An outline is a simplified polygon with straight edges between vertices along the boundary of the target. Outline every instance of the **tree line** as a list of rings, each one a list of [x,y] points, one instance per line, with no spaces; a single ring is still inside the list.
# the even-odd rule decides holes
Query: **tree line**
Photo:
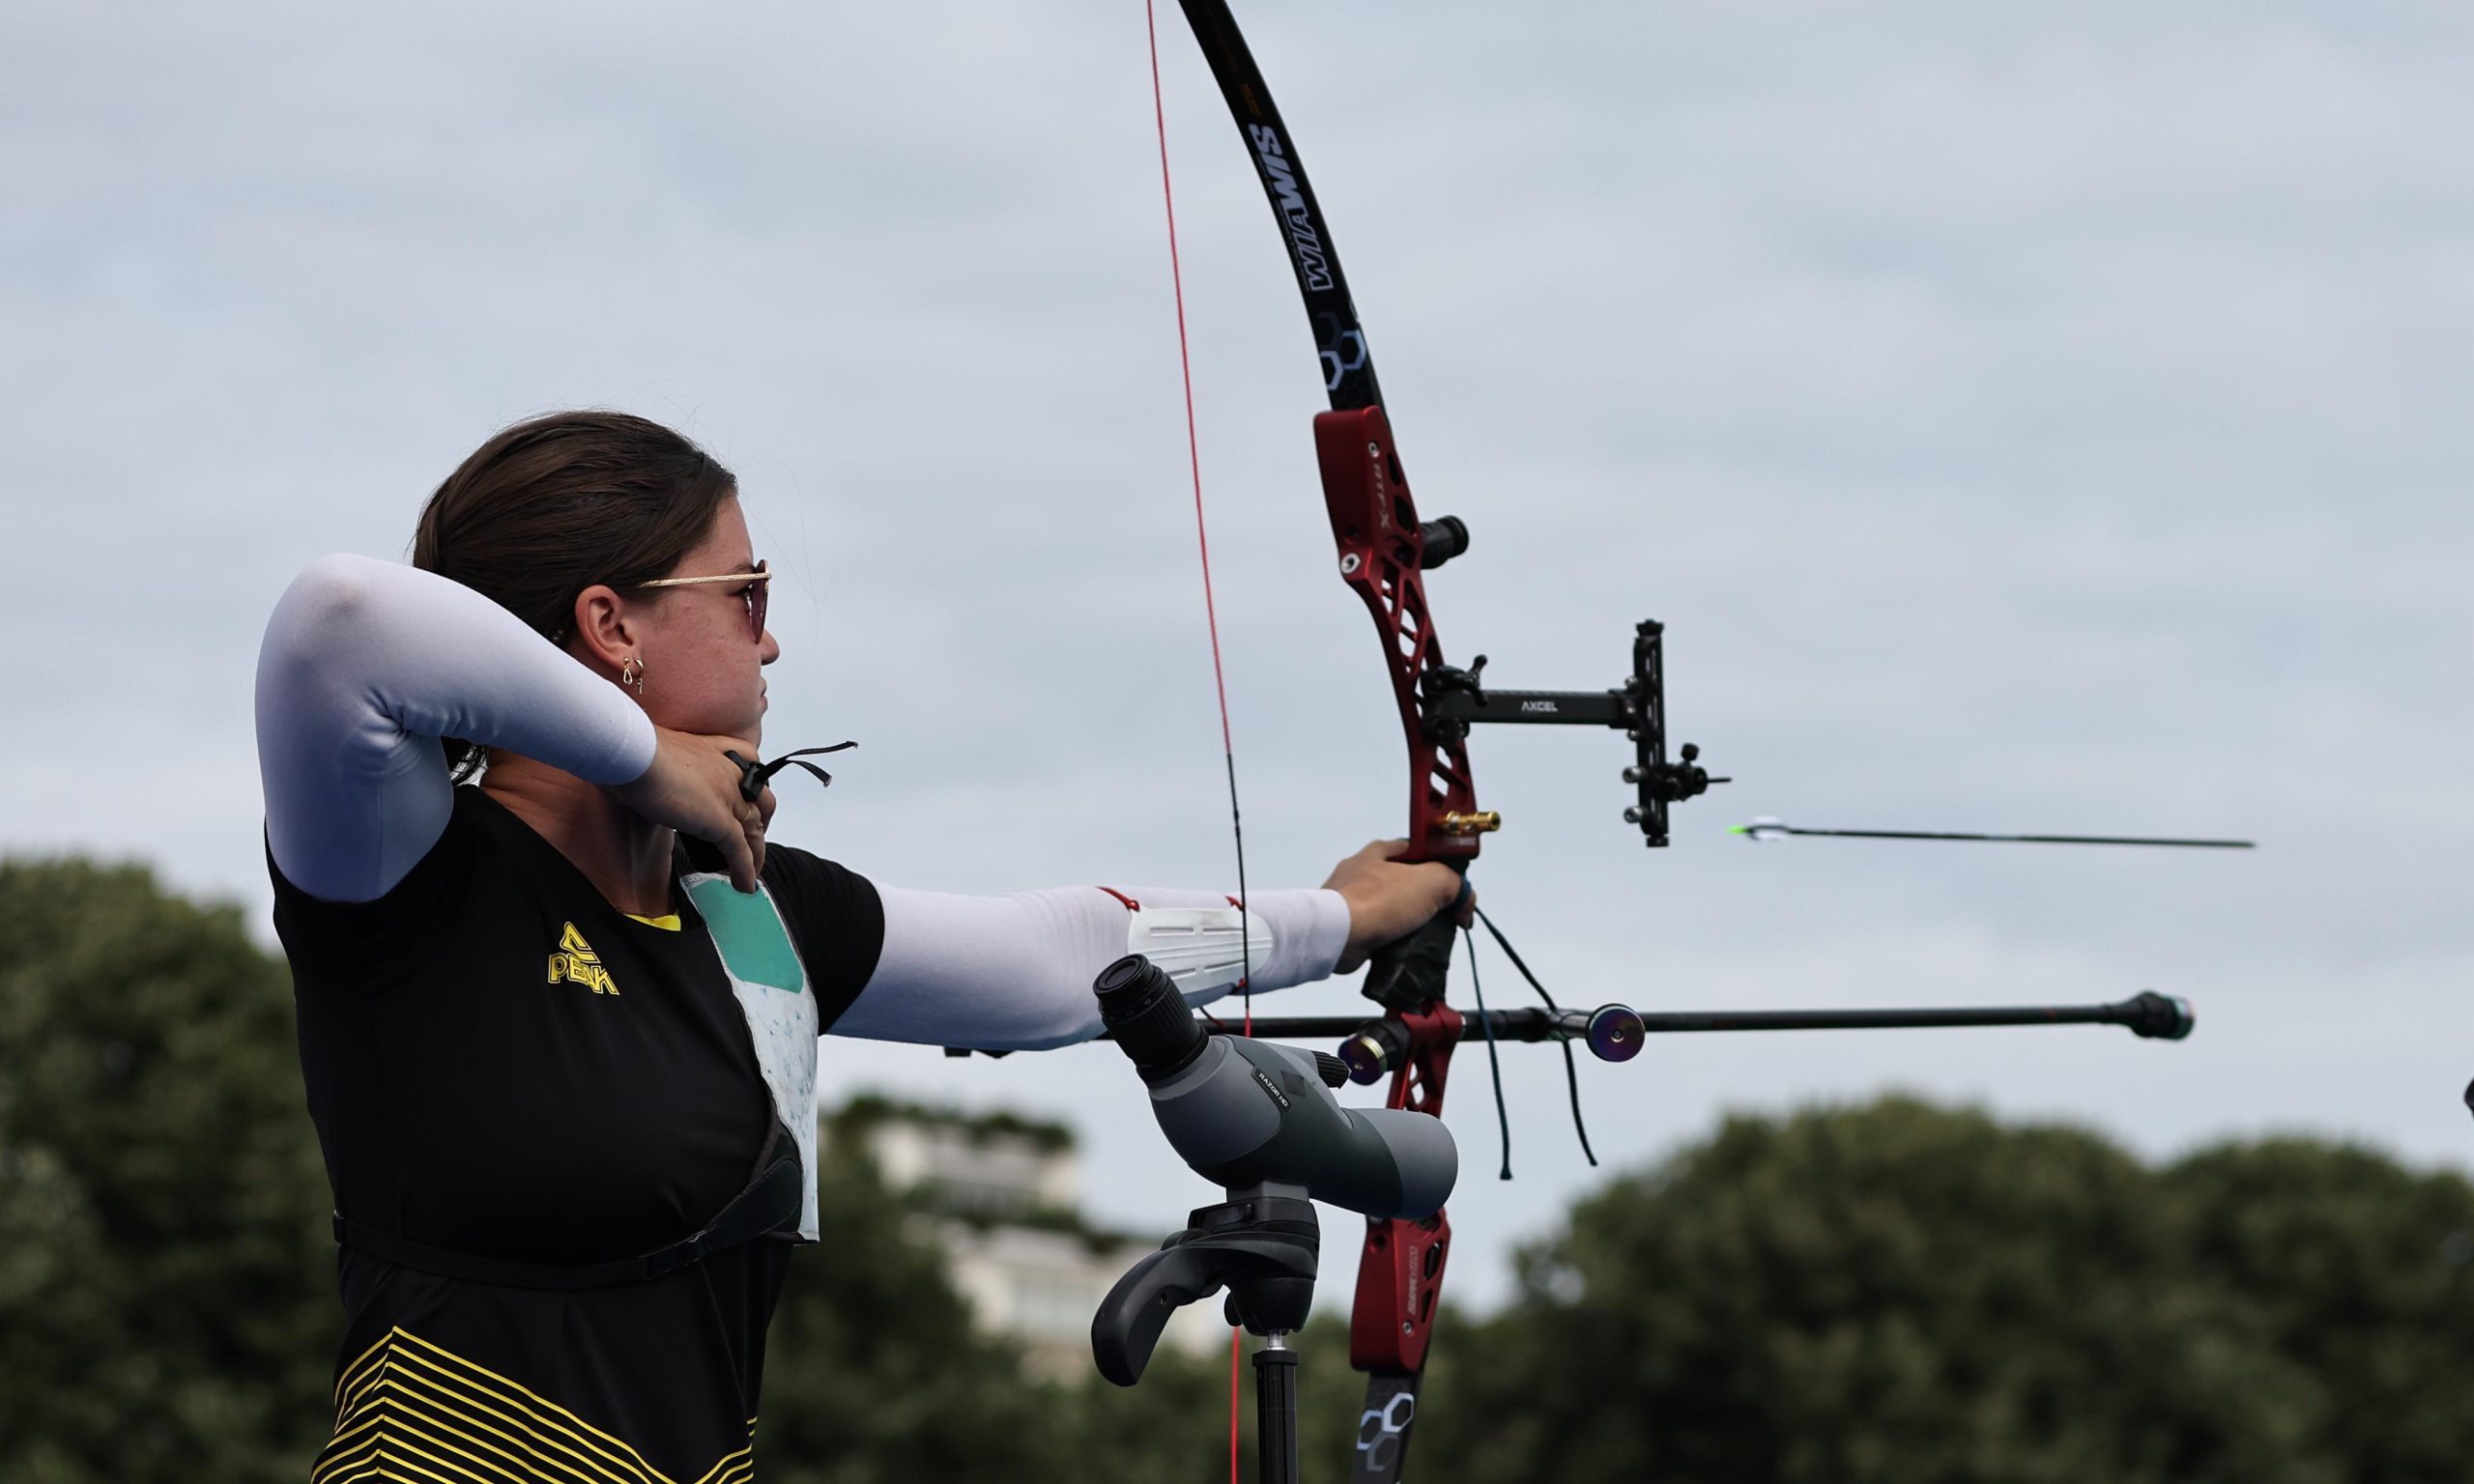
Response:
[[[1518,1259],[1516,1298],[1487,1317],[1449,1312],[1439,1325],[1408,1476],[1423,1481],[1879,1484],[2437,1484],[2474,1471],[2474,1184],[2353,1147],[2299,1138],[2228,1144],[2151,1166],[2091,1132],[1897,1099],[1780,1117],[1731,1117],[1691,1148],[1607,1181]],[[302,1103],[286,969],[245,933],[237,907],[182,900],[137,866],[0,859],[0,1478],[14,1484],[218,1484],[302,1478],[323,1439],[338,1327],[325,1178]],[[794,1484],[1092,1478],[1201,1484],[1225,1477],[1226,1368],[1164,1353],[1136,1389],[1038,1380],[1005,1340],[979,1333],[923,1239],[851,1140],[818,1172],[829,1245],[795,1262],[767,1357],[759,1448],[763,1478]],[[1359,1409],[1332,1284],[1305,1340],[1305,1474],[1340,1478]]]

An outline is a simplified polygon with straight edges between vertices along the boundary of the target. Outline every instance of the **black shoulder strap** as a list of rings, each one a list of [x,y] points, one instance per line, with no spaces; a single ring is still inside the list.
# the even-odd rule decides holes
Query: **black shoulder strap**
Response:
[[[588,1265],[543,1265],[495,1259],[421,1243],[350,1220],[337,1212],[333,1216],[334,1237],[341,1246],[394,1265],[456,1280],[496,1286],[555,1290],[573,1290],[649,1281],[685,1268],[718,1252],[780,1231],[795,1232],[802,1213],[805,1174],[794,1143],[784,1136],[777,1120],[755,1177],[704,1229],[676,1242],[637,1256]]]

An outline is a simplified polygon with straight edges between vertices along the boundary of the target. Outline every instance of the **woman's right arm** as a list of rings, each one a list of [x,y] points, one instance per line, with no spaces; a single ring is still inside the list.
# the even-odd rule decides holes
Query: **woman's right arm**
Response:
[[[453,800],[441,736],[503,747],[598,784],[620,785],[642,778],[656,757],[657,731],[640,705],[496,603],[460,584],[407,565],[338,554],[311,563],[278,600],[263,642],[256,682],[256,721],[270,851],[285,877],[312,897],[331,901],[369,901],[385,895],[431,849],[446,827]]]

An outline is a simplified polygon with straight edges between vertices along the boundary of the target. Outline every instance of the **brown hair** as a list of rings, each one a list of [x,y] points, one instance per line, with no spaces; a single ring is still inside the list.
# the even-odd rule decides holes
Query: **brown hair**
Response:
[[[547,414],[503,429],[469,456],[430,498],[418,518],[412,565],[449,578],[496,601],[555,643],[566,643],[577,595],[597,583],[622,588],[664,576],[708,534],[721,501],[737,494],[734,476],[683,436],[649,420],[617,412],[582,411]],[[458,739],[442,739],[454,779],[470,777],[486,761],[487,748]]]

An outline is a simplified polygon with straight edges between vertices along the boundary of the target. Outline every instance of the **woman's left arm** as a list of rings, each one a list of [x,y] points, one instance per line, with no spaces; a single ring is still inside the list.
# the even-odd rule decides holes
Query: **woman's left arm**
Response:
[[[1250,969],[1254,991],[1278,989],[1355,969],[1376,948],[1416,930],[1462,895],[1462,878],[1446,866],[1396,863],[1404,842],[1378,840],[1340,862],[1322,889],[1254,892],[1251,912],[1241,911],[1227,896],[1193,891],[1079,887],[983,899],[877,887],[881,908],[881,950],[849,1008],[830,1022],[829,1030],[859,1038],[991,1049],[1042,1049],[1088,1040],[1101,1029],[1091,984],[1101,970],[1127,953],[1142,953],[1167,973],[1191,1005],[1201,1006],[1244,985]]]
[[[1239,987],[1250,959],[1256,992],[1326,978],[1348,950],[1351,934],[1350,901],[1335,889],[1255,892],[1252,912],[1241,912],[1226,896],[1191,890],[1062,888],[993,897],[959,896],[878,886],[884,920],[881,952],[863,990],[831,1026],[832,1033],[867,1039],[992,1049],[1043,1049],[1088,1040],[1101,1029],[1091,984],[1102,968],[1130,952],[1145,953],[1170,973],[1191,1005],[1204,1005]]]

